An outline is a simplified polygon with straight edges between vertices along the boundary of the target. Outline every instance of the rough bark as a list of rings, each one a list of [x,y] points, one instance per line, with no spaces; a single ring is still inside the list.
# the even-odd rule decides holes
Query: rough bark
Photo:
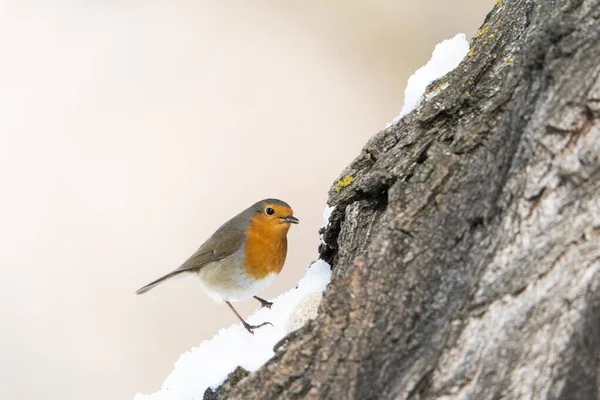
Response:
[[[375,135],[330,191],[329,204],[336,206],[320,254],[333,265],[334,277],[321,304],[318,318],[280,342],[273,360],[235,385],[226,398],[236,399],[518,399],[523,398],[600,399],[600,33],[600,0],[499,0],[471,44],[471,52],[457,69],[427,89],[436,95],[395,125]]]

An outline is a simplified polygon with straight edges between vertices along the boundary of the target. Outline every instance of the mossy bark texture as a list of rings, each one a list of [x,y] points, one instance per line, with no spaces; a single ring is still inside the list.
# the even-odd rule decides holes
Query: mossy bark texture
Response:
[[[272,360],[228,390],[229,399],[598,399],[600,391],[600,0],[499,0],[470,44],[471,51],[458,68],[428,88],[428,93],[438,93],[398,123],[374,135],[357,158],[340,175],[348,185],[333,184],[328,203],[336,207],[319,252],[333,267],[333,279],[321,303],[319,317],[280,343]]]

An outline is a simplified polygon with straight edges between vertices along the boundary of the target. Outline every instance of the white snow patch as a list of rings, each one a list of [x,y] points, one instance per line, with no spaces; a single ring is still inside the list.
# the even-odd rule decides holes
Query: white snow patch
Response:
[[[318,307],[323,296],[322,292],[314,293],[304,299],[295,307],[289,320],[288,321],[288,332],[294,331],[300,328],[308,322],[308,321],[316,318],[318,313]]]
[[[448,82],[445,82],[430,92],[425,94],[424,97],[425,101],[428,101],[437,96],[440,92],[444,90],[449,86]]]
[[[405,90],[404,105],[400,113],[388,126],[388,127],[397,123],[406,115],[415,109],[422,102],[424,93],[428,85],[435,80],[445,75],[457,67],[464,58],[469,52],[469,46],[465,33],[460,33],[451,39],[445,40],[437,44],[428,63],[424,66],[418,69],[408,80],[407,86]],[[430,98],[434,97],[440,92],[435,92]],[[447,85],[439,90],[446,89]]]
[[[331,214],[332,214],[335,209],[335,206],[331,206],[333,207],[327,207],[324,209],[323,218],[323,223],[322,227],[327,229],[329,227]]]
[[[321,228],[325,229],[329,228],[331,215],[335,209],[335,205],[331,207],[327,207],[324,209],[323,216],[323,224]],[[323,238],[323,234],[319,235],[321,245],[322,244],[326,244],[326,243]]]
[[[255,371],[274,355],[273,348],[275,344],[291,331],[299,328],[310,319],[315,318],[322,293],[331,280],[331,266],[321,259],[311,265],[296,287],[272,300],[273,306],[269,309],[259,309],[246,319],[250,324],[259,324],[266,321],[272,322],[273,326],[265,326],[256,330],[254,335],[249,334],[240,324],[233,325],[225,329],[221,329],[212,339],[204,341],[197,347],[181,355],[170,375],[165,380],[160,391],[151,395],[136,394],[133,400],[182,400],[201,399],[207,387],[218,387],[238,365],[250,371]]]

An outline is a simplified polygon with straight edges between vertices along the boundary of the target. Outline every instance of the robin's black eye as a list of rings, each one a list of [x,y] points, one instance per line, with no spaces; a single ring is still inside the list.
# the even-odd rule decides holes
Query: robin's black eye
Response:
[[[274,213],[274,212],[273,208],[267,207],[265,210],[266,214],[271,215],[275,214]]]

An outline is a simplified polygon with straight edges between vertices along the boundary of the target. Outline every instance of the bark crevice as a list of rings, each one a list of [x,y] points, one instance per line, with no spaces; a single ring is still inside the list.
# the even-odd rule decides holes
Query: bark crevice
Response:
[[[279,343],[275,357],[256,372],[244,378],[227,393],[232,399],[397,399],[598,398],[600,366],[600,0],[550,0],[542,2],[527,0],[504,0],[497,3],[470,44],[472,50],[456,70],[429,86],[428,93],[443,84],[446,88],[396,124],[376,134],[333,185],[327,202],[335,208],[319,254],[333,266],[333,281],[324,296],[317,319]]]

